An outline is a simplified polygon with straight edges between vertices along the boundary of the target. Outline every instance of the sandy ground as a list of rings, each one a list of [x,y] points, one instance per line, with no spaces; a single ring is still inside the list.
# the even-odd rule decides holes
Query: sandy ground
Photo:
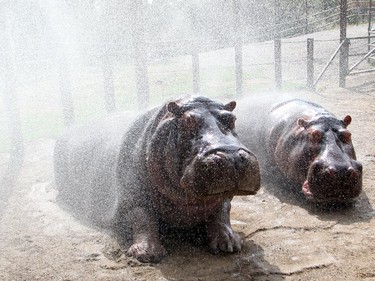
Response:
[[[370,75],[348,78],[348,89],[332,89],[324,93],[294,93],[315,101],[329,109],[339,117],[351,114],[354,120],[350,126],[358,158],[364,166],[363,194],[351,207],[335,209],[322,209],[274,186],[264,186],[256,196],[234,198],[231,216],[234,229],[240,233],[244,240],[243,251],[232,255],[210,255],[204,245],[198,246],[188,242],[177,241],[166,245],[170,255],[159,264],[144,264],[125,256],[114,240],[106,234],[80,224],[56,205],[53,178],[52,156],[54,140],[43,140],[27,145],[26,161],[15,191],[9,200],[7,208],[3,210],[0,228],[0,280],[197,280],[362,280],[375,280],[375,212],[373,208],[375,201],[375,149],[374,145],[375,105],[375,79]]]

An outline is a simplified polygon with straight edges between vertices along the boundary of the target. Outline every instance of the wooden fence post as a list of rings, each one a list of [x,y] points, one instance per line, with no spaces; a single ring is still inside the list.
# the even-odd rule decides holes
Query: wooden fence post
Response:
[[[193,90],[194,94],[199,94],[200,92],[200,82],[199,63],[199,52],[197,46],[197,42],[194,41],[193,43],[192,50],[192,66],[193,84]]]
[[[145,39],[144,18],[144,11],[143,0],[134,0],[130,2],[130,8],[131,14],[135,17],[132,21],[132,33],[133,45],[135,64],[135,68],[137,91],[138,107],[142,110],[149,106],[149,97],[150,93],[148,76],[147,63],[147,48]]]
[[[15,182],[21,170],[24,159],[24,146],[20,116],[17,99],[16,90],[16,74],[14,60],[15,56],[11,44],[13,31],[11,29],[12,25],[6,15],[2,14],[0,18],[0,77],[4,92],[1,94],[3,98],[8,127],[10,143],[10,153],[9,162],[5,172],[0,179],[0,218],[10,196],[14,189]]]
[[[281,90],[282,88],[282,70],[281,49],[281,35],[278,28],[276,27],[277,28],[274,32],[274,50],[275,70],[275,86],[277,90]],[[281,21],[281,10],[280,12],[281,1],[279,0],[275,0],[275,26],[277,26]]]
[[[372,15],[373,7],[373,0],[369,0],[368,18],[368,51],[372,50],[371,49],[371,39],[370,37],[374,32],[372,28],[373,22],[372,24],[372,19],[373,13]],[[369,58],[368,62],[370,63],[371,61]]]
[[[113,77],[113,68],[111,63],[109,59],[107,58],[102,58],[102,68],[103,72],[104,88],[104,92],[105,106],[108,113],[111,112],[115,111],[116,107],[115,102],[115,93]]]
[[[348,61],[349,55],[349,50],[350,40],[346,38],[344,41],[342,48],[340,49],[339,66],[339,87],[345,87],[346,85],[346,76],[348,75],[349,63],[349,59]]]
[[[346,41],[340,50],[339,67],[339,87],[345,87],[346,81],[346,77],[348,69],[348,59],[349,45]],[[348,40],[346,39],[347,19],[347,0],[340,0],[340,42],[341,44],[344,40]]]
[[[199,94],[200,92],[200,79],[199,58],[199,46],[201,41],[200,36],[200,32],[198,23],[197,18],[196,10],[191,6],[190,5],[190,9],[191,25],[193,34],[192,35],[193,40],[191,42],[192,65],[192,69],[193,89],[193,93],[195,94]]]
[[[276,89],[281,90],[282,88],[282,68],[281,49],[281,40],[280,38],[276,38],[275,40],[274,38],[274,50],[275,68],[275,83]]]
[[[309,5],[309,1],[307,0],[305,0],[305,17],[304,30],[304,34],[307,34],[309,31],[309,22],[308,15]]]
[[[6,72],[5,77],[5,87],[3,95],[4,100],[4,104],[6,112],[6,116],[8,120],[8,127],[10,142],[10,156],[8,166],[4,174],[0,180],[1,180],[0,186],[2,186],[0,189],[1,197],[2,195],[6,201],[8,197],[12,193],[13,185],[19,174],[23,164],[24,158],[24,146],[23,139],[20,116],[17,99],[15,87],[15,75],[13,71],[14,69],[9,63],[8,65],[9,67]]]
[[[313,91],[315,90],[314,81],[314,39],[312,38],[308,38],[307,41],[307,87],[308,89]]]
[[[237,97],[239,97],[243,95],[243,80],[242,47],[242,41],[241,26],[240,9],[240,5],[239,0],[233,0],[234,23],[234,41],[235,61],[235,65],[236,87],[236,93]]]
[[[59,84],[61,99],[63,113],[64,125],[69,126],[73,124],[75,119],[73,102],[71,86],[71,82],[69,70],[66,60],[65,56],[61,49],[58,55],[58,72]]]

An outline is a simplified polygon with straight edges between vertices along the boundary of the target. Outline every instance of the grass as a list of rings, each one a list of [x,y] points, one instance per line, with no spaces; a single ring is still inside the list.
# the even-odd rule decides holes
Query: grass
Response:
[[[16,93],[19,100],[19,106],[22,123],[22,132],[26,143],[42,138],[55,138],[64,127],[57,75],[51,71],[50,75],[44,75],[36,79],[27,79],[18,85]],[[92,65],[84,67],[75,67],[70,74],[71,91],[73,96],[76,123],[83,122],[106,114],[103,94],[103,78],[101,69]],[[150,63],[148,70],[150,93],[150,105],[155,105],[170,99],[193,91],[191,65],[189,60],[183,61],[173,59]],[[233,67],[200,67],[200,88],[201,94],[215,99],[226,100],[235,98],[235,72]],[[137,109],[136,84],[133,66],[125,65],[117,65],[113,72],[114,76],[115,97],[117,110],[132,110]],[[274,80],[267,77],[270,71],[264,68],[254,68],[250,70],[244,69],[243,80],[244,92],[251,91],[265,91],[273,88]],[[4,104],[1,104],[0,111],[0,152],[7,152],[10,147]],[[290,89],[299,87],[290,83],[286,86]]]

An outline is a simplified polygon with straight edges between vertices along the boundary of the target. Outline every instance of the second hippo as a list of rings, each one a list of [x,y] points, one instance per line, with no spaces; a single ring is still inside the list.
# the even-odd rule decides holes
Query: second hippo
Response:
[[[355,152],[348,127],[353,119],[348,115],[340,120],[327,110],[315,103],[283,95],[265,95],[258,97],[250,98],[240,102],[237,111],[237,130],[241,141],[256,154],[261,165],[262,175],[265,179],[272,177],[280,181],[287,180],[298,185],[306,198],[318,202],[346,202],[358,197],[362,189],[362,164],[357,161]]]

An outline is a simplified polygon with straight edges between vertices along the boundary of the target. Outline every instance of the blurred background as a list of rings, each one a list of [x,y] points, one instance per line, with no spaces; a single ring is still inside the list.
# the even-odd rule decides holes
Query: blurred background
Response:
[[[115,110],[133,110],[144,109],[171,98],[188,93],[199,93],[213,98],[230,99],[263,91],[279,90],[290,91],[305,89],[320,90],[338,80],[337,59],[314,87],[307,80],[308,38],[314,38],[312,76],[316,78],[341,42],[339,27],[342,2],[346,2],[345,19],[356,37],[367,36],[372,1],[298,0],[266,0],[262,1],[248,0],[150,0],[146,1],[90,0],[0,0],[0,153],[23,150],[21,143],[56,136],[66,126],[104,115]],[[362,56],[368,52],[368,38],[363,37],[351,42],[351,56]],[[374,68],[370,62],[363,67]]]

